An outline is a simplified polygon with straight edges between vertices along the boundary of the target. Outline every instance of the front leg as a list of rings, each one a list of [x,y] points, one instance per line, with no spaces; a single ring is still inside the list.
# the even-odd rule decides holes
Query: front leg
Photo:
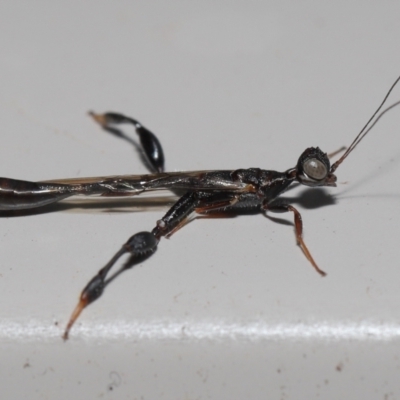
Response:
[[[277,213],[292,212],[294,213],[294,219],[296,239],[298,244],[302,250],[306,257],[312,265],[321,276],[325,276],[326,274],[324,271],[320,269],[314,260],[304,241],[302,236],[303,226],[301,214],[299,212],[296,208],[290,205],[282,204],[269,204],[265,201],[262,206],[263,210]]]

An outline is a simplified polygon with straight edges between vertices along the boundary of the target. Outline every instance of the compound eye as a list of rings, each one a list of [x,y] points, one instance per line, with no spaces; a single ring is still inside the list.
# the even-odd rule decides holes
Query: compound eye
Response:
[[[328,172],[327,168],[325,164],[319,160],[315,158],[311,158],[307,160],[306,160],[303,165],[303,170],[304,172],[309,178],[317,180],[321,180],[325,178],[326,177]]]

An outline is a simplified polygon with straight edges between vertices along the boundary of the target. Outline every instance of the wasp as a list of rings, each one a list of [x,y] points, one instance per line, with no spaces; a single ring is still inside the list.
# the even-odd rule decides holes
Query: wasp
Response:
[[[70,330],[84,308],[100,297],[113,278],[109,276],[110,271],[123,254],[130,253],[132,262],[142,262],[155,252],[161,239],[170,235],[185,225],[193,214],[226,213],[238,213],[246,211],[258,211],[262,213],[293,213],[296,241],[310,263],[321,276],[327,275],[317,265],[304,241],[302,217],[298,210],[290,204],[285,204],[279,201],[279,196],[295,183],[311,187],[336,186],[337,179],[335,171],[366,135],[380,116],[376,118],[396,84],[400,81],[400,76],[392,85],[379,106],[350,145],[339,159],[331,165],[329,156],[318,147],[308,147],[300,156],[295,166],[283,172],[254,168],[230,170],[210,170],[183,172],[164,172],[165,160],[161,143],[155,135],[136,120],[119,113],[109,112],[103,114],[89,113],[104,129],[113,131],[118,124],[132,124],[138,135],[146,163],[152,173],[140,175],[126,175],[86,178],[59,179],[33,182],[0,177],[0,210],[5,211],[21,210],[42,207],[73,196],[89,196],[94,195],[119,197],[136,196],[149,191],[167,190],[182,194],[151,231],[143,231],[135,234],[128,239],[110,260],[88,283],[82,291],[78,303],[71,316],[63,334],[64,340],[68,339]]]

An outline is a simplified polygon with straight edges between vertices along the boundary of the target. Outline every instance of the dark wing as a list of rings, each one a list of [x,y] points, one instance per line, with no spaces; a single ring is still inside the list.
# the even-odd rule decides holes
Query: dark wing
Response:
[[[233,181],[231,175],[233,170],[208,171],[177,172],[138,175],[126,175],[102,177],[60,179],[41,181],[37,183],[56,185],[59,184],[74,187],[79,194],[84,194],[125,195],[136,195],[146,191],[150,191],[168,189],[175,189],[199,191],[227,191],[240,193],[246,191],[247,184],[239,181]]]

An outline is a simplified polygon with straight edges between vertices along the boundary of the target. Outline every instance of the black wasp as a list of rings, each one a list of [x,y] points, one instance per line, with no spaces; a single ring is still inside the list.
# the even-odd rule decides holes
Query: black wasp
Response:
[[[329,156],[317,147],[307,148],[300,156],[296,166],[283,172],[255,168],[231,170],[219,170],[164,173],[164,157],[162,147],[156,136],[137,121],[118,113],[90,114],[103,128],[112,130],[115,125],[127,123],[133,125],[139,137],[142,149],[148,164],[153,173],[142,175],[130,175],[88,178],[61,179],[33,182],[4,178],[0,178],[0,210],[7,211],[42,207],[75,195],[128,196],[139,195],[144,192],[166,189],[183,194],[161,219],[157,221],[153,230],[135,233],[100,271],[89,282],[82,291],[79,302],[73,313],[62,337],[67,340],[70,329],[84,308],[102,295],[105,287],[113,278],[106,279],[110,270],[118,259],[125,253],[131,253],[133,260],[139,262],[152,255],[155,251],[161,238],[170,235],[185,224],[192,213],[205,214],[215,212],[237,212],[256,209],[263,213],[268,212],[278,213],[293,212],[296,239],[306,257],[319,274],[326,275],[315,262],[302,237],[302,218],[296,207],[275,201],[292,183],[299,183],[310,187],[335,186],[337,178],[334,173],[339,166],[365,136],[371,127],[371,123],[400,79],[400,76],[394,83],[373,115],[341,157],[330,166]]]

